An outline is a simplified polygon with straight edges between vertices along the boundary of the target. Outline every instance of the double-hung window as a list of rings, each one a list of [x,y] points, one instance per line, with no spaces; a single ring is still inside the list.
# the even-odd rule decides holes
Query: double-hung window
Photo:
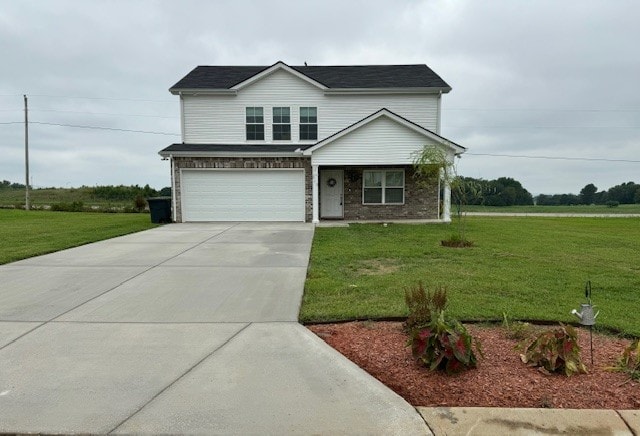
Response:
[[[290,111],[290,107],[273,107],[273,140],[291,140],[291,130]]]
[[[264,140],[264,122],[263,107],[246,107],[246,140]]]
[[[300,107],[300,121],[299,125],[300,131],[300,140],[317,140],[317,130],[318,126],[317,121],[317,107]]]
[[[404,170],[365,170],[363,173],[363,204],[404,204]]]

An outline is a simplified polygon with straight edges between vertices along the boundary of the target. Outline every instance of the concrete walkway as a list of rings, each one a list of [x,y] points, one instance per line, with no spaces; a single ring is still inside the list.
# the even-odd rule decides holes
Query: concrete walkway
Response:
[[[426,434],[430,432],[417,410],[297,323],[313,232],[310,224],[173,224],[152,230],[0,266],[0,432],[35,433],[262,434]]]

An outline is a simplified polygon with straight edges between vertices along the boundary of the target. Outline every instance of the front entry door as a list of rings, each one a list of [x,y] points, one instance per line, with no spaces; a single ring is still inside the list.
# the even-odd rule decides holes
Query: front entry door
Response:
[[[321,218],[343,218],[343,170],[322,170],[320,173],[320,203],[321,201],[320,212]]]

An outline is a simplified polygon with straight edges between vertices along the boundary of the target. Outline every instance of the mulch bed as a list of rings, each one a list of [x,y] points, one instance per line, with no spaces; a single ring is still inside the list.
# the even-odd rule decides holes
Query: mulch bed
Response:
[[[478,367],[453,376],[431,371],[418,365],[412,358],[410,350],[406,345],[407,337],[400,322],[372,322],[368,321],[306,326],[333,347],[415,406],[460,406],[601,409],[640,409],[640,383],[631,381],[626,374],[608,371],[604,368],[612,366],[630,341],[612,336],[594,334],[594,365],[591,366],[589,336],[589,330],[579,329],[579,343],[582,349],[582,358],[590,372],[569,377],[559,374],[545,375],[535,368],[529,367],[521,362],[518,351],[514,349],[518,341],[508,338],[506,329],[499,326],[467,325],[469,332],[481,341],[485,358],[479,358]]]

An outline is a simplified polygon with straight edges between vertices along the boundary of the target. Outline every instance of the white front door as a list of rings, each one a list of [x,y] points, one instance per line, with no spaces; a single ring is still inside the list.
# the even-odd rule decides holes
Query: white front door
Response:
[[[343,179],[344,175],[343,170],[320,170],[320,214],[322,218],[343,218]]]

